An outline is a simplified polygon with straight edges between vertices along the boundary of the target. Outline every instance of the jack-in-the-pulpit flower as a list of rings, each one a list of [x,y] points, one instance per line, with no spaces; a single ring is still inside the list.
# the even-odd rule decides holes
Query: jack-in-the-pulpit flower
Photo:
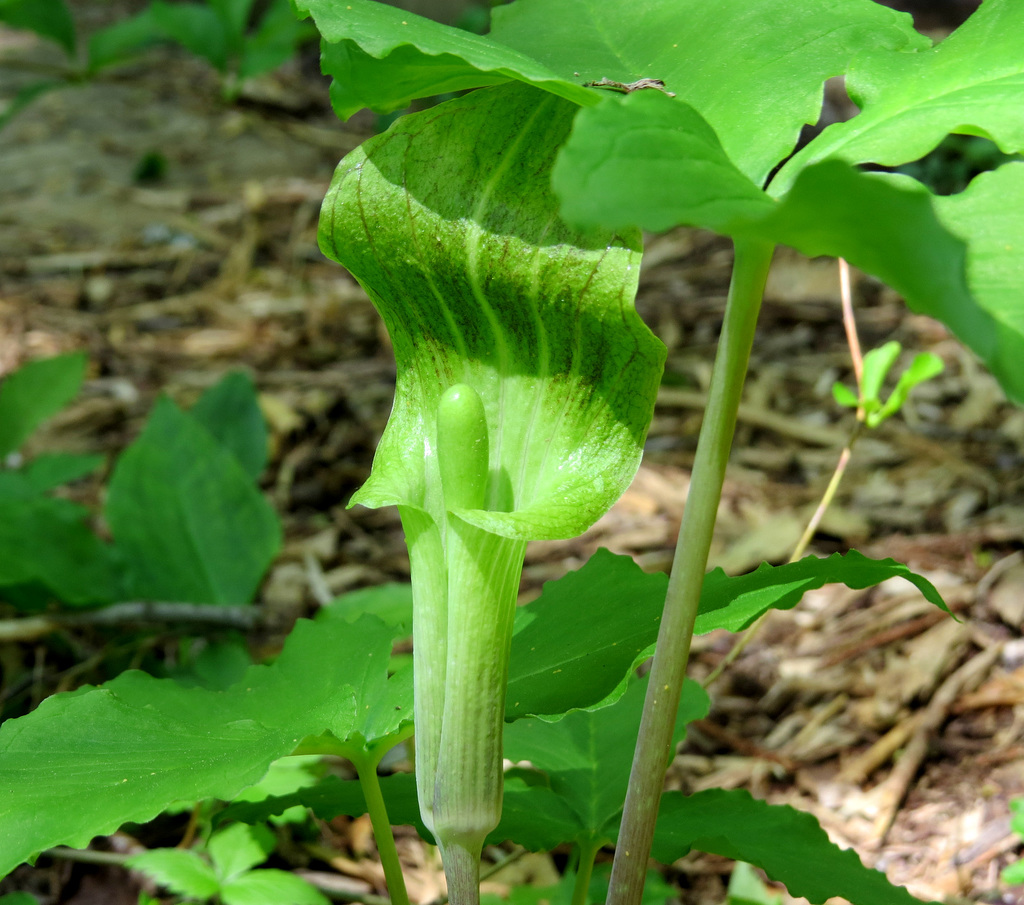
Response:
[[[403,119],[341,161],[322,211],[320,247],[358,278],[383,318],[394,346],[397,368],[395,403],[369,478],[351,502],[373,507],[398,505],[407,539],[412,569],[417,783],[421,814],[441,848],[453,903],[475,901],[480,849],[501,815],[502,739],[508,659],[516,596],[527,540],[573,537],[585,531],[624,491],[637,469],[664,361],[664,349],[633,309],[640,259],[640,234],[573,230],[559,219],[549,180],[554,157],[569,132],[576,106],[549,94],[514,83],[477,92]]]

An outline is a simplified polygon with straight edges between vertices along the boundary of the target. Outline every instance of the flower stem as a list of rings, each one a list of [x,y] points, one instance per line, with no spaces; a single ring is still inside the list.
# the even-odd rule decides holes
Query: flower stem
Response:
[[[843,449],[828,485],[804,531],[793,550],[789,559],[790,563],[797,561],[804,555],[836,493],[852,455],[853,448],[864,425],[864,409],[862,401],[857,410],[857,421]],[[849,268],[846,261],[838,258],[843,319],[858,389],[858,398],[863,400],[863,361],[852,304],[852,295]],[[710,688],[741,654],[757,635],[769,617],[769,609],[743,632],[728,653],[703,681],[702,686],[706,689]]]
[[[432,830],[440,848],[452,905],[475,905],[479,900],[479,858],[485,838],[500,820],[503,784],[502,744],[508,665],[516,597],[526,543],[494,534],[463,521],[458,512],[482,508],[486,498],[489,456],[487,425],[483,403],[474,388],[460,383],[444,391],[437,408],[437,456],[445,507],[444,555],[447,577],[446,655],[440,733],[431,731],[430,742],[438,741],[430,811],[433,821]],[[429,775],[419,784],[422,798]]]
[[[440,846],[449,884],[449,895],[454,905],[464,905],[478,900],[476,887],[465,886],[471,875],[464,862],[469,855],[478,860],[486,835],[497,826],[501,812],[503,781],[502,744],[508,664],[516,596],[526,543],[492,534],[451,517],[448,528],[449,597],[448,645],[443,716],[433,802],[434,834]]]
[[[758,314],[774,246],[750,240],[737,240],[733,275],[688,494],[673,563],[626,799],[610,884],[608,905],[638,905],[641,900],[665,773],[672,754],[671,740],[706,566]]]
[[[409,905],[409,899],[389,817],[386,809],[377,774],[377,768],[380,758],[370,757],[363,760],[353,761],[367,807],[378,852],[381,860],[392,905]]]

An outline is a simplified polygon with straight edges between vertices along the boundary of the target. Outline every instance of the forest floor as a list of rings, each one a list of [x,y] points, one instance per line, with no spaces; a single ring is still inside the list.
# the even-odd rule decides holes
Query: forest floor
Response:
[[[234,108],[220,105],[215,77],[201,63],[170,54],[126,68],[107,81],[48,94],[0,132],[0,375],[31,359],[77,348],[89,351],[89,378],[79,399],[35,438],[30,450],[119,452],[136,433],[160,392],[188,405],[227,370],[244,367],[255,379],[272,433],[272,463],[263,486],[283,517],[287,541],[261,592],[260,604],[292,617],[311,613],[331,595],[408,576],[408,561],[395,512],[345,508],[367,473],[393,397],[394,367],[387,337],[369,301],[351,277],[319,254],[315,234],[319,207],[336,161],[374,130],[372,116],[340,126],[329,112],[322,81],[298,67],[259,81]],[[908,585],[896,582],[863,592],[829,585],[771,620],[713,690],[713,713],[693,728],[669,775],[675,788],[736,787],[813,812],[831,836],[922,898],[1013,903],[1024,897],[999,885],[998,872],[1021,851],[1008,823],[1008,801],[1024,792],[1024,412],[1007,403],[996,383],[939,324],[908,312],[898,297],[871,278],[853,275],[857,320],[865,349],[898,338],[909,353],[928,349],[943,357],[946,372],[914,393],[904,413],[859,440],[845,479],[810,549],[819,555],[851,548],[904,561],[938,586],[960,621],[943,616]],[[853,380],[840,312],[836,263],[779,250],[769,282],[710,564],[734,573],[787,559],[828,480],[855,420],[831,401],[832,382]],[[667,373],[640,473],[620,502],[582,539],[530,546],[521,594],[528,601],[544,582],[579,567],[599,545],[633,556],[646,570],[667,569],[680,519],[730,272],[731,244],[710,234],[681,230],[649,238],[637,308],[669,350]],[[684,903],[720,903],[730,866],[724,859],[693,855],[673,867]],[[73,891],[49,868],[31,887],[65,903],[135,901],[79,878]],[[339,836],[340,865],[373,892],[382,892],[354,823],[350,837]],[[712,634],[695,643],[693,672],[706,675],[729,650],[733,636]],[[421,901],[436,895],[437,874],[421,869]],[[136,178],[145,159],[165,172],[153,182]],[[85,481],[74,492],[95,502],[102,484]]]

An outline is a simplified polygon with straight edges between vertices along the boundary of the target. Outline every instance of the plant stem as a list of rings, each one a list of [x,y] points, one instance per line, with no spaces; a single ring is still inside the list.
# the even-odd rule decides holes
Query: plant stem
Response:
[[[601,847],[600,843],[591,841],[579,844],[579,855],[571,905],[587,905],[589,888],[596,856]]]
[[[378,852],[382,865],[392,905],[410,905],[402,869],[391,825],[377,775],[377,767],[380,758],[369,757],[353,762],[355,766],[368,811]]]
[[[864,409],[862,401],[857,407],[857,421],[842,451],[829,483],[817,507],[789,558],[790,563],[797,561],[803,556],[835,495],[852,455],[852,451],[864,425]],[[849,266],[841,257],[838,262],[843,322],[853,365],[859,398],[863,401],[863,359],[853,310],[852,295]],[[757,635],[769,617],[770,610],[765,612],[747,628],[723,659],[702,682],[703,688],[708,689],[740,655]]]
[[[475,839],[465,844],[460,839],[454,839],[447,842],[438,841],[448,889],[448,901],[457,905],[479,905],[480,861],[482,843]]]
[[[446,668],[444,705],[432,809],[435,836],[442,854],[452,904],[469,905],[478,901],[478,862],[471,872],[465,863],[468,856],[477,862],[486,836],[497,826],[501,813],[503,784],[502,745],[508,665],[517,588],[525,550],[525,542],[494,535],[452,517],[448,526],[447,554],[449,569],[448,659]]]
[[[751,240],[736,240],[734,267],[723,326],[709,389],[708,404],[698,442],[693,471],[673,563],[625,804],[609,889],[608,905],[640,905],[665,772],[672,755],[671,740],[706,566],[758,314],[774,246]]]

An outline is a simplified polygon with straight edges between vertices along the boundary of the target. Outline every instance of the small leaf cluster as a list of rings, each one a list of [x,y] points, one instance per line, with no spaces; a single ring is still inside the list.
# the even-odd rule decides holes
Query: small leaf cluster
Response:
[[[215,831],[206,843],[206,858],[195,850],[171,849],[156,849],[131,857],[125,865],[138,870],[162,887],[193,900],[202,902],[216,899],[226,905],[327,905],[329,900],[307,882],[293,873],[273,868],[255,869],[273,852],[276,841],[274,834],[264,826],[238,823]]]
[[[104,456],[56,453],[27,458],[18,452],[37,426],[72,400],[84,379],[85,355],[73,353],[27,364],[0,384],[0,481],[0,498],[5,516],[0,523],[0,589],[6,602],[25,612],[39,611],[54,601],[66,607],[86,608],[133,600],[250,605],[262,577],[279,548],[281,533],[278,517],[255,484],[267,460],[267,431],[251,380],[241,372],[226,375],[186,413],[167,397],[159,399],[140,435],[123,451],[112,469],[102,514],[113,540],[105,541],[93,528],[94,514],[86,507],[56,494],[62,486],[92,473],[104,464]]]
[[[254,15],[255,0],[192,0],[182,3],[154,0],[139,13],[93,32],[85,43],[81,40],[66,0],[0,0],[0,22],[14,28],[29,30],[60,47],[71,65],[70,71],[23,85],[0,113],[0,127],[42,94],[78,81],[93,78],[102,71],[135,58],[139,54],[161,43],[176,43],[206,61],[220,73],[224,99],[236,99],[244,79],[272,70],[293,57],[301,44],[315,35],[311,28],[295,19],[289,0],[276,0],[260,5],[260,14]]]
[[[902,408],[912,390],[920,384],[940,374],[944,367],[942,360],[934,353],[918,353],[907,368],[901,372],[897,383],[887,398],[882,400],[882,388],[886,377],[902,352],[902,345],[894,340],[865,354],[859,395],[855,395],[848,387],[840,383],[833,384],[833,395],[838,405],[858,409],[867,428],[875,428]]]

